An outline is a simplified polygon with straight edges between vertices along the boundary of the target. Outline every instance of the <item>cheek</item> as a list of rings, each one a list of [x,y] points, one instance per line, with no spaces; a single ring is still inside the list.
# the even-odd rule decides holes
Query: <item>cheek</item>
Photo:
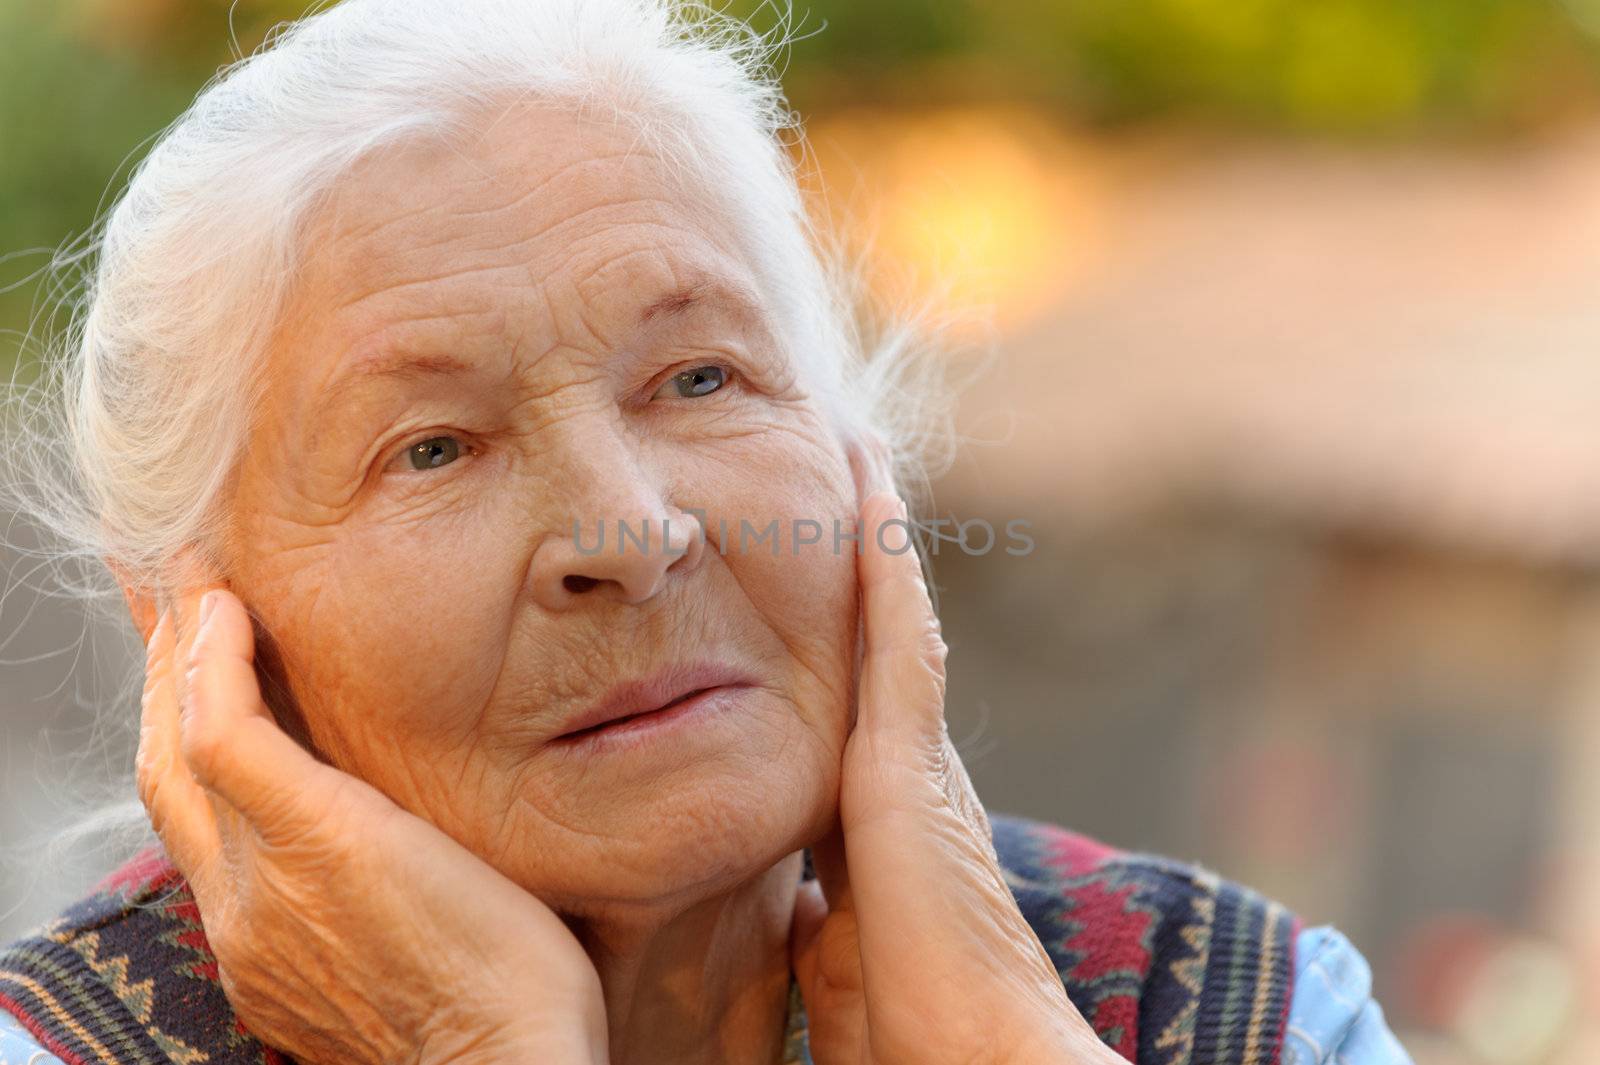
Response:
[[[748,441],[728,477],[711,480],[704,505],[712,527],[707,532],[712,544],[722,542],[725,561],[749,603],[788,650],[800,672],[798,697],[807,703],[825,703],[830,716],[844,720],[853,676],[858,604],[855,541],[843,538],[853,533],[858,509],[846,455],[819,426]],[[776,554],[770,541],[757,542],[754,536],[776,521],[779,532]],[[747,522],[751,535],[741,536],[741,522]]]
[[[326,538],[284,553],[256,544],[255,556],[268,561],[245,572],[239,590],[272,632],[313,740],[337,763],[382,787],[396,746],[427,752],[427,760],[448,762],[451,752],[467,752],[505,655],[511,617],[526,560],[492,514],[477,513],[460,521],[438,521],[412,534],[387,527],[346,524],[327,530]]]
[[[798,556],[789,544],[788,524],[784,525],[785,539],[775,557],[768,546],[748,543],[741,548],[735,535],[730,537],[726,562],[754,607],[790,647],[811,647],[842,665],[848,665],[843,652],[853,633],[857,602],[854,545],[847,541],[834,550],[830,524],[824,527],[822,543],[800,545]],[[804,530],[806,538],[815,530]]]
[[[756,612],[787,653],[788,688],[796,710],[813,733],[825,739],[835,755],[841,755],[853,716],[857,629],[857,600],[854,557],[846,544],[839,555],[828,544],[803,548],[799,558],[783,552],[776,558],[764,550],[728,556],[728,566]]]

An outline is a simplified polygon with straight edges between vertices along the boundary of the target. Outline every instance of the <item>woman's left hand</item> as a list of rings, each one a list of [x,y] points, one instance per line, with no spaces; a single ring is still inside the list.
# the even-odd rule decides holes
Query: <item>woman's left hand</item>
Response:
[[[863,1065],[880,1062],[1043,1063],[1082,1065],[1122,1062],[1096,1035],[1066,995],[1060,976],[1017,906],[999,867],[987,818],[947,733],[944,711],[946,650],[915,552],[908,546],[905,505],[891,493],[868,497],[862,509],[863,552],[858,564],[865,634],[856,723],[843,755],[839,831],[812,849],[819,881],[804,884],[797,906],[792,940],[793,964],[806,1005],[811,1053],[819,1065]]]

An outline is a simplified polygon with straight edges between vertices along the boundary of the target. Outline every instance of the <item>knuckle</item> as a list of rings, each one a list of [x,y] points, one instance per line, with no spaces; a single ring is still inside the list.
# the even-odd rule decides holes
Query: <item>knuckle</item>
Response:
[[[223,760],[226,750],[226,738],[215,729],[196,719],[195,715],[187,714],[180,736],[181,749],[186,760],[200,775],[209,776],[214,774]]]
[[[147,812],[147,816],[152,828],[156,832],[157,836],[163,839],[164,844],[168,842],[165,837],[168,821],[166,812],[156,800],[155,794],[152,790],[151,798],[144,800],[144,806]]]
[[[158,815],[157,810],[158,785],[156,776],[142,764],[136,766],[135,780],[138,797],[141,803],[153,817]]]
[[[853,914],[845,912],[832,915],[819,934],[816,976],[825,989],[834,991],[859,992],[863,985],[863,975],[860,961],[855,919]]]
[[[156,757],[147,743],[141,742],[135,751],[135,781],[142,799],[147,797],[146,792],[153,790],[155,782],[160,773],[160,768],[156,763]]]
[[[166,698],[162,673],[156,666],[146,669],[143,680],[143,685],[140,697],[140,716],[142,724],[147,723],[158,713],[162,705],[160,701]]]
[[[138,798],[150,816],[152,825],[159,833],[165,820],[162,799],[168,768],[164,759],[158,758],[146,745],[141,744],[135,755],[135,782]]]
[[[183,698],[188,699],[195,690],[201,678],[203,668],[197,660],[191,660],[181,672],[183,683]]]

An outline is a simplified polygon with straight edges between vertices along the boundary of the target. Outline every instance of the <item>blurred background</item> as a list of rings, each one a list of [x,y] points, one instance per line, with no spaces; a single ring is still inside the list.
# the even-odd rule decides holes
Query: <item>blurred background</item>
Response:
[[[997,350],[963,395],[959,426],[970,442],[935,490],[940,515],[1033,522],[1034,554],[969,556],[946,544],[935,569],[951,656],[950,724],[989,807],[1059,821],[1123,846],[1198,860],[1345,930],[1373,961],[1379,997],[1420,1065],[1587,1065],[1600,1060],[1600,40],[1600,0],[799,0],[784,76],[809,131],[808,170],[887,303],[933,295],[952,311],[952,339]],[[129,163],[216,69],[302,5],[258,0],[0,0],[0,357],[27,381],[46,310],[34,275],[120,185]],[[32,562],[12,549],[0,612],[0,940],[45,917],[80,884],[36,873],[38,848],[86,787],[127,776],[128,735],[94,732],[86,704],[113,699],[134,717],[128,639],[89,630],[76,607],[28,591]],[[767,25],[771,6],[733,4]]]

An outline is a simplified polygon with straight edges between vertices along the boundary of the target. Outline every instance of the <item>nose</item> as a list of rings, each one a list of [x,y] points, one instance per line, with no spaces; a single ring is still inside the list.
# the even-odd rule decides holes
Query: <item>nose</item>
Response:
[[[536,601],[548,610],[563,611],[587,600],[601,599],[630,604],[641,604],[658,594],[672,574],[681,578],[699,567],[706,548],[703,528],[696,517],[660,499],[649,501],[636,497],[631,507],[592,510],[585,516],[572,518],[566,528],[553,530],[534,552],[530,576]]]

